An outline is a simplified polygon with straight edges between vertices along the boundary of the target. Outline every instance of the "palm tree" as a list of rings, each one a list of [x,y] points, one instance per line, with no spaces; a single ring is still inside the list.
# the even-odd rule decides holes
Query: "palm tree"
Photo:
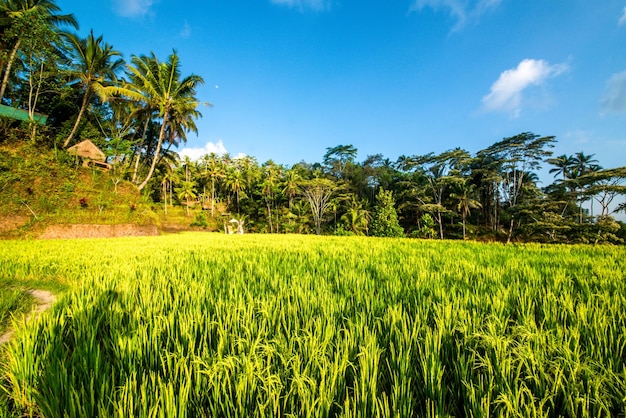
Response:
[[[245,189],[245,180],[243,174],[239,169],[233,167],[228,170],[226,177],[226,184],[233,194],[234,192],[236,199],[237,211],[238,215],[240,211],[239,203],[240,199],[240,195]]]
[[[480,202],[474,198],[475,192],[475,186],[465,179],[463,182],[458,184],[456,193],[451,193],[450,197],[456,201],[456,205],[457,211],[462,215],[463,239],[466,240],[466,219],[472,209],[481,208],[482,206]]]
[[[150,56],[132,56],[132,62],[133,66],[129,67],[131,82],[117,92],[143,102],[147,108],[158,108],[158,116],[161,120],[161,126],[151,165],[145,179],[137,186],[141,191],[149,182],[159,159],[163,142],[167,138],[171,141],[182,133],[195,129],[192,118],[201,116],[197,109],[199,103],[195,97],[197,85],[204,83],[200,76],[193,74],[181,79],[179,58],[175,50],[165,62],[160,62],[153,52]]]
[[[573,165],[576,171],[577,177],[596,171],[600,170],[601,168],[598,164],[598,160],[594,159],[595,154],[585,155],[584,152],[579,152],[574,154],[573,159]]]
[[[173,188],[173,182],[178,181],[178,177],[171,164],[163,164],[165,170],[162,176],[162,182],[161,180],[162,187],[162,191],[164,203],[164,214],[167,215],[167,196],[169,190],[170,196],[170,205],[173,205],[173,200],[171,195]]]
[[[65,34],[65,37],[73,50],[75,57],[75,69],[78,80],[84,90],[83,100],[75,123],[70,133],[63,144],[64,149],[69,145],[77,131],[83,115],[93,92],[103,101],[107,98],[106,90],[108,82],[114,82],[117,78],[116,73],[124,64],[123,59],[119,58],[122,54],[107,43],[103,43],[103,36],[96,38],[92,30],[86,39],[82,39],[74,34]]]
[[[332,169],[337,171],[337,178],[341,177],[345,168],[347,163],[354,161],[358,151],[352,144],[348,145],[341,145],[326,148],[327,152],[323,155],[323,163]]]
[[[284,174],[284,186],[282,190],[283,195],[288,197],[289,203],[289,210],[291,210],[293,206],[293,202],[295,197],[299,192],[299,184],[302,179],[300,175],[297,171],[292,168],[291,170],[287,170]]]
[[[196,198],[195,190],[196,182],[192,181],[184,180],[186,181],[182,181],[180,187],[176,188],[177,196],[179,200],[186,199],[186,215],[189,216],[189,208],[191,204],[191,200]]]
[[[274,233],[274,225],[272,215],[272,209],[275,204],[275,194],[278,182],[282,176],[282,167],[276,164],[271,159],[263,165],[263,180],[261,184],[261,193],[262,193],[266,204],[268,221],[270,228],[270,232]]]
[[[595,154],[585,155],[584,152],[579,152],[574,154],[573,159],[573,173],[572,177],[573,178],[577,196],[580,195],[580,197],[577,197],[579,202],[579,223],[583,224],[583,203],[590,199],[582,192],[582,188],[580,184],[579,177],[601,170],[601,168],[597,163],[599,161],[593,158]],[[578,189],[581,189],[581,193],[578,193]],[[592,204],[593,206],[593,199]]]
[[[356,198],[356,196],[352,195],[351,200],[346,212],[342,215],[341,219],[347,226],[350,231],[357,235],[367,235],[369,223],[371,219],[371,213],[365,209],[363,202]]]
[[[553,165],[556,167],[549,170],[550,175],[554,173],[555,178],[561,174],[562,180],[570,178],[572,174],[572,170],[575,166],[576,162],[574,157],[564,154],[547,160],[548,163]]]
[[[77,29],[79,25],[72,14],[63,15],[55,14],[61,10],[54,0],[5,0],[0,3],[0,15],[3,19],[2,25],[6,28],[14,26],[17,22],[30,16],[37,15],[45,21],[48,25],[55,27],[62,25],[68,25]],[[13,65],[15,61],[23,39],[19,36],[26,36],[29,34],[15,34],[15,37],[9,42],[12,42],[11,51],[4,66],[4,72],[2,82],[0,86],[0,104],[4,96]]]
[[[211,182],[211,216],[214,216],[214,212],[216,195],[216,183],[218,179],[224,177],[224,167],[218,159],[217,154],[213,153],[205,155],[203,158],[205,171],[205,176],[209,178]]]

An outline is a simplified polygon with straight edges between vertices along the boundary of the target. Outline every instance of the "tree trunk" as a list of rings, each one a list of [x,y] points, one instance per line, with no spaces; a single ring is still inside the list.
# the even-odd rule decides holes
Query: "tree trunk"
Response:
[[[141,142],[137,150],[137,155],[134,167],[132,178],[132,183],[136,183],[137,176],[139,165],[141,154],[141,149],[144,143],[145,143],[145,139],[147,134],[148,125],[151,118],[147,117],[145,122],[144,125]]]
[[[267,203],[268,216],[268,220],[270,228],[270,233],[274,233],[273,228],[272,218],[271,207],[269,203]]]
[[[12,50],[8,61],[5,72],[0,89],[0,102],[1,104],[7,87],[11,69],[15,59],[21,41],[18,39]]]
[[[437,212],[437,220],[439,225],[440,239],[442,240],[444,239],[444,235],[442,222],[442,217],[441,212]]]
[[[88,103],[89,93],[90,88],[87,85],[83,99],[80,110],[72,130],[68,136],[63,144],[63,148],[65,148],[69,145],[77,131],[79,125]]]
[[[216,180],[212,179],[212,188],[211,207],[211,216],[214,217],[214,211],[215,193],[215,181]]]
[[[462,220],[463,234],[463,240],[466,240],[466,218],[464,215]]]
[[[507,237],[507,244],[511,242],[512,235],[513,231],[514,223],[514,219],[511,219],[511,220]]]
[[[156,166],[159,156],[165,134],[165,130],[167,122],[169,109],[166,108],[164,112],[163,121],[161,128],[157,145],[151,166],[147,175],[143,182],[137,187],[140,192],[147,184],[151,178]]]
[[[167,181],[163,182],[163,188],[162,186],[164,205],[164,214],[167,215]]]

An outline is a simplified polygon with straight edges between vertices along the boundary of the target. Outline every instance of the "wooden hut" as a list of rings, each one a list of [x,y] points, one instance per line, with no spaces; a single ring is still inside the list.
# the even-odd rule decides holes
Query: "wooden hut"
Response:
[[[80,157],[83,161],[83,166],[88,167],[92,167],[104,170],[110,169],[112,167],[106,161],[106,156],[103,151],[98,148],[95,144],[89,140],[85,140],[67,149],[67,152],[73,155]]]

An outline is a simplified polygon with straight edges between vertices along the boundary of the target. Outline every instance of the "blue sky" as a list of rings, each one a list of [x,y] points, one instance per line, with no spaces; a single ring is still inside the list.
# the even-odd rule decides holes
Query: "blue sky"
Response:
[[[177,0],[57,0],[64,13],[74,13],[83,36],[91,29],[123,53],[125,58],[153,52],[163,60],[175,48],[180,56],[184,75],[196,73],[206,81],[198,92],[199,99],[215,105],[201,109],[204,117],[198,121],[199,136],[190,135],[184,152],[191,155],[213,151],[253,155],[261,163],[271,158],[281,164],[321,161],[327,147],[350,143],[359,150],[358,161],[378,152],[394,161],[398,156],[440,152],[460,146],[473,153],[503,138],[525,132],[556,136],[555,154],[594,153],[603,167],[626,165],[626,0],[397,0],[375,1],[337,0],[210,0],[181,2]]]

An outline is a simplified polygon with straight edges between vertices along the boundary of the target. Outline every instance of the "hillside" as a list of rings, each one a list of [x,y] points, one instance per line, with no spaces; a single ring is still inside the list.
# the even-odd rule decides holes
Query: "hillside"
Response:
[[[132,225],[131,229],[140,226],[159,226],[160,222],[150,203],[143,200],[135,186],[125,181],[120,181],[115,185],[116,180],[107,172],[82,166],[74,157],[61,150],[41,149],[29,142],[5,142],[0,145],[0,238],[40,237],[50,225]],[[122,235],[138,235],[130,230]]]

